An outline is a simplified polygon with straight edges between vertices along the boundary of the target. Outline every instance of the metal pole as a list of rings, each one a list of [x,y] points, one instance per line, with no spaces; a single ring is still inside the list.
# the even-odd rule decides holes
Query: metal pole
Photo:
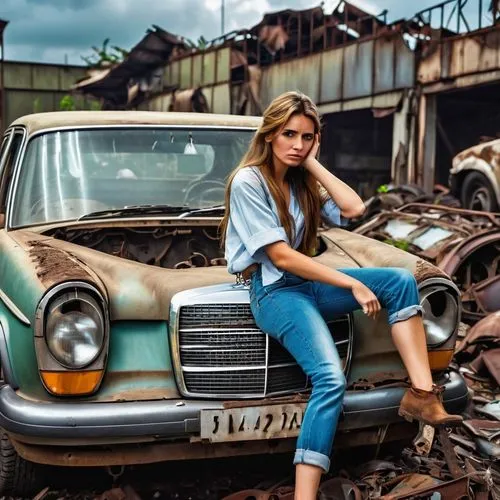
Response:
[[[225,29],[225,0],[221,0],[221,35],[224,35]]]

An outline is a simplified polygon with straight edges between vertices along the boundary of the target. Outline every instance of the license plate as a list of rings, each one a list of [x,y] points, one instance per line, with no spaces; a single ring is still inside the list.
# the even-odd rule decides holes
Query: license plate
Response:
[[[223,442],[270,439],[296,437],[299,433],[307,403],[288,404],[212,410],[201,410],[201,439],[213,442]]]

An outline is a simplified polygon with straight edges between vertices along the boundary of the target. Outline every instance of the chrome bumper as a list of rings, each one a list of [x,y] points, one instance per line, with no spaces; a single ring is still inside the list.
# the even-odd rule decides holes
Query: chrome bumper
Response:
[[[205,409],[221,409],[225,406],[223,401],[191,400],[173,400],[101,403],[77,402],[38,402],[25,399],[16,393],[9,385],[0,388],[0,426],[21,441],[52,445],[73,443],[79,445],[123,441],[131,442],[162,439],[187,438],[200,434],[200,410]],[[349,391],[345,394],[343,411],[339,427],[340,430],[353,430],[388,424],[401,421],[397,411],[405,389],[401,387],[391,387],[365,391]],[[443,398],[446,409],[457,414],[464,410],[468,400],[468,390],[463,378],[455,372],[451,372],[438,382],[446,385]],[[272,404],[273,400],[266,400],[263,404]]]

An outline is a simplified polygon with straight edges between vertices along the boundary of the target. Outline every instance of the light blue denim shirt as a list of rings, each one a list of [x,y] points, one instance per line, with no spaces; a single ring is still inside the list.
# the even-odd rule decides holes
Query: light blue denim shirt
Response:
[[[258,167],[247,167],[239,170],[232,182],[230,197],[230,215],[226,234],[225,255],[229,272],[235,274],[242,271],[255,262],[262,265],[262,282],[264,286],[275,282],[283,275],[283,271],[276,268],[265,252],[264,247],[278,241],[285,241],[294,249],[298,248],[302,240],[304,229],[304,216],[292,188],[290,192],[290,200],[289,211],[295,223],[296,230],[293,242],[289,242],[285,231],[280,222],[276,205],[265,180]],[[343,225],[347,221],[340,215],[340,209],[330,197],[323,205],[321,211],[321,216],[326,225]]]

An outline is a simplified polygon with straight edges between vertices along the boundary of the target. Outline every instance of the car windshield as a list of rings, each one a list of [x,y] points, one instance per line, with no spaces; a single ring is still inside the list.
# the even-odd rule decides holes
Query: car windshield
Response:
[[[51,132],[35,137],[30,141],[22,164],[14,200],[12,225],[16,227],[58,221],[76,219],[93,212],[121,209],[127,207],[149,207],[159,205],[168,213],[168,206],[179,207],[186,205],[193,209],[223,204],[225,181],[245,152],[255,130],[249,129],[149,128],[105,128]]]

